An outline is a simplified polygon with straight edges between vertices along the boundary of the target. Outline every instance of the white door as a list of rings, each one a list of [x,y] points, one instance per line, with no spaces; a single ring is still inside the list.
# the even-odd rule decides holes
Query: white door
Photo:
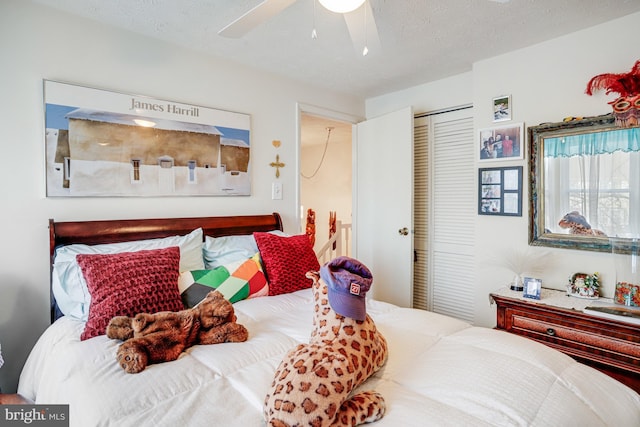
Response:
[[[169,158],[160,158],[158,166],[158,190],[160,194],[167,195],[175,193],[175,175],[174,164],[173,159]]]
[[[412,233],[413,191],[413,110],[409,107],[401,110],[359,123],[353,127],[354,152],[354,216],[353,227],[354,257],[364,263],[373,272],[373,282],[370,293],[373,298],[405,307],[412,307],[413,238]]]

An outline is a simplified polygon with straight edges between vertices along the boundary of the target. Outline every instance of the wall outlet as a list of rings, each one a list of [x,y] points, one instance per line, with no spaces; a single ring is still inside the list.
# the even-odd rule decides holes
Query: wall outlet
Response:
[[[283,190],[282,183],[280,182],[273,182],[272,185],[272,200],[282,200],[283,196],[282,192]]]

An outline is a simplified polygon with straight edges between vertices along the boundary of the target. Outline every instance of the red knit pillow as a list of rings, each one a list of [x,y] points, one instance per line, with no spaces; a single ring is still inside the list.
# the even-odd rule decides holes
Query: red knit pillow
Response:
[[[254,237],[258,246],[269,284],[269,295],[278,295],[312,287],[312,281],[304,276],[309,270],[318,271],[320,266],[309,240],[308,236],[304,234],[287,237],[279,236],[272,233],[262,232],[254,232]]]
[[[141,312],[154,313],[160,311],[178,311],[184,309],[178,288],[180,252],[179,247],[170,247],[162,249],[112,254],[79,254],[76,258],[86,281],[91,298],[88,320],[81,336],[82,340],[105,334],[108,323],[114,316],[127,316],[132,317]]]

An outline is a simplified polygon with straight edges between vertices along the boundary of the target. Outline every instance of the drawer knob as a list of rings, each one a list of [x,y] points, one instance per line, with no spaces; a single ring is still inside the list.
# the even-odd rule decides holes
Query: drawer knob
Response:
[[[551,336],[555,336],[556,335],[556,331],[552,328],[547,328],[546,333],[547,331],[547,335]]]

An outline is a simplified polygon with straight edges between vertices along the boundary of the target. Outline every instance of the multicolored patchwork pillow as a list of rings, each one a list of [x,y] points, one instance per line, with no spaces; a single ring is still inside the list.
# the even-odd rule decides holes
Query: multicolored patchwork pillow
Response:
[[[215,289],[222,293],[225,298],[233,303],[244,299],[268,295],[269,289],[267,280],[263,272],[260,260],[260,254],[256,253],[252,258],[237,261],[209,270],[195,270],[181,273],[178,284],[184,306],[190,309],[202,301],[211,290]]]

